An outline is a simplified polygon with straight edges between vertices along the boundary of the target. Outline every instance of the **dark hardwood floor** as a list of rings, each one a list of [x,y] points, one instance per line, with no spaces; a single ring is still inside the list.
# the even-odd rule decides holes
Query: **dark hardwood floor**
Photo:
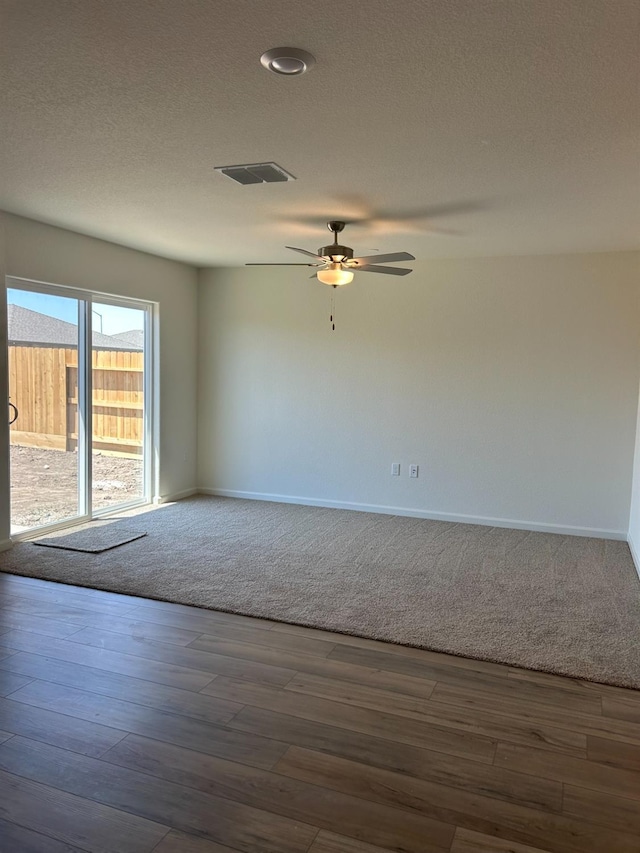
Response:
[[[0,574],[0,850],[7,853],[147,853],[385,853],[584,853],[640,853],[640,692],[632,691],[261,620]]]

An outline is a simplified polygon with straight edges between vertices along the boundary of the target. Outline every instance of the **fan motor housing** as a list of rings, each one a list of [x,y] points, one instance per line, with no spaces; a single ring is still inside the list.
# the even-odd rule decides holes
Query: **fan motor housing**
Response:
[[[351,259],[353,258],[353,250],[352,248],[335,243],[330,245],[319,248],[317,254],[322,257],[330,257],[338,255],[342,255],[344,260]]]

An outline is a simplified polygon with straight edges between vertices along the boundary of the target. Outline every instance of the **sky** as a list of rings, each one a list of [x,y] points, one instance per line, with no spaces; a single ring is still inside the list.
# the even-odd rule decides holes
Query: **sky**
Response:
[[[69,298],[10,288],[6,291],[8,304],[15,304],[49,316],[57,318],[77,325],[78,319],[78,301]],[[144,312],[137,309],[102,304],[94,301],[93,306],[93,325],[94,331],[100,331],[105,334],[110,335],[134,329],[143,330]]]

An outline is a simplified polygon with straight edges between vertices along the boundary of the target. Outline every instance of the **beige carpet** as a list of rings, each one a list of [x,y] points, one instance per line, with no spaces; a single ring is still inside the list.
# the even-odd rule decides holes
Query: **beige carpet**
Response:
[[[200,497],[134,514],[136,527],[148,531],[146,537],[98,555],[39,548],[27,541],[0,555],[0,569],[4,571],[301,624],[640,689],[640,585],[626,543],[330,509],[219,498]]]

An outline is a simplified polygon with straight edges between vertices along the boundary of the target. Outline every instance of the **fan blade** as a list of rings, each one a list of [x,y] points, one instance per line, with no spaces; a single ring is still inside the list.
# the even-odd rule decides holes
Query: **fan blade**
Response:
[[[371,261],[378,263],[385,263],[395,261],[404,261],[415,260],[414,256],[406,252],[393,253],[359,257],[348,261],[348,266],[359,264],[365,264]]]
[[[379,220],[400,222],[414,220],[430,220],[435,218],[475,212],[485,209],[489,206],[489,201],[485,199],[474,199],[429,205],[423,208],[401,211],[393,210],[377,211],[364,222]]]
[[[321,228],[326,226],[327,221],[334,219],[344,220],[347,226],[358,226],[365,227],[395,223],[399,224],[414,221],[426,221],[438,218],[478,212],[495,206],[496,198],[464,199],[457,201],[437,203],[419,208],[405,209],[374,209],[363,199],[342,198],[336,200],[331,206],[326,208],[327,212],[320,215],[316,214],[306,215],[302,212],[297,214],[293,213],[288,217],[282,217],[282,221],[289,222],[293,224]]]
[[[412,272],[412,269],[393,267],[389,267],[373,265],[365,265],[355,268],[357,272],[371,272],[403,276]]]
[[[285,248],[292,250],[317,259],[322,260],[322,257],[315,253],[299,248],[287,246]]]
[[[323,264],[303,263],[261,263],[245,263],[246,266],[277,266],[316,267],[323,266]]]

